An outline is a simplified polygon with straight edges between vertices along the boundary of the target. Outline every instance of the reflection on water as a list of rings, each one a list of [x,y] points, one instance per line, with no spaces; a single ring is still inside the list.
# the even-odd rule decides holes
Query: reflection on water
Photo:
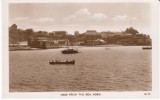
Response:
[[[30,51],[13,51],[9,53],[10,55],[9,59],[10,63],[9,62],[10,68],[10,91],[14,91],[18,92],[25,91],[54,91],[144,91],[151,90],[151,50],[144,50],[140,47],[134,46],[123,46],[121,47],[109,47],[109,49],[105,49],[105,47],[77,47],[81,53],[64,55],[60,52],[64,49],[63,48],[59,49],[36,50]],[[71,60],[75,59],[75,65],[49,65],[49,61],[56,59],[63,60]]]

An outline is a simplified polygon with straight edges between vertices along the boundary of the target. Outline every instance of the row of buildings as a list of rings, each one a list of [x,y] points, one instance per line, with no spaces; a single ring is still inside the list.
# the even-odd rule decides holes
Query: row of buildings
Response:
[[[85,38],[80,41],[76,41],[74,42],[68,41],[70,40],[66,38],[62,39],[57,39],[42,37],[35,38],[31,40],[29,45],[32,47],[41,48],[53,48],[61,46],[76,45],[81,45],[81,46],[85,45],[89,46],[102,45],[111,44],[128,45],[151,45],[151,40],[149,36],[149,35],[142,34],[138,33],[133,35],[133,34],[122,32],[103,32],[99,33],[94,30],[89,30],[84,33],[82,33],[84,37]],[[55,34],[57,38],[58,37],[65,37],[67,36],[67,32],[63,31],[59,32],[59,34]],[[74,36],[73,37],[77,39],[78,36],[80,35],[78,31],[76,31]],[[95,37],[98,35],[100,35],[100,38],[89,38],[90,36]]]
[[[145,34],[139,33],[131,33],[123,31],[124,32],[112,32],[108,31],[98,32],[95,30],[88,30],[84,33],[82,33],[82,34],[94,37],[99,36],[99,39],[95,38],[97,39],[91,39],[87,40],[86,45],[96,45],[100,44],[98,45],[104,44],[113,44],[128,45],[151,45],[152,42],[150,36]],[[75,32],[75,36],[79,36],[76,34],[79,32]],[[101,41],[99,41],[100,39]],[[103,40],[104,40],[103,42],[102,41]],[[104,42],[105,41],[105,43]]]
[[[41,48],[45,49],[52,48],[57,48],[70,45],[70,43],[68,39],[63,39],[57,40],[56,38],[56,40],[51,38],[43,37],[39,37],[35,38],[31,39],[33,40],[28,41],[28,46],[31,46],[33,48]]]
[[[33,48],[55,48],[64,46],[75,45],[83,45],[90,46],[101,45],[112,44],[129,45],[151,45],[151,40],[150,36],[145,34],[139,33],[134,33],[134,35],[132,30],[135,30],[132,28],[126,28],[128,29],[132,31],[132,32],[125,31],[121,32],[114,32],[108,31],[98,32],[95,30],[87,30],[87,31],[83,33],[79,33],[79,31],[75,31],[74,35],[69,35],[67,31],[53,31],[53,32],[48,34],[48,36],[34,37],[28,40],[28,45],[32,47]],[[137,32],[139,31],[134,31]],[[52,37],[49,37],[50,36]]]

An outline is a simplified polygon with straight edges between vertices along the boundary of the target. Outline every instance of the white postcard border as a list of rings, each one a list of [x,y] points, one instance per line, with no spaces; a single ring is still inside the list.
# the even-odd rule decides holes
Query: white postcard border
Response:
[[[96,3],[101,2],[107,2],[105,3],[111,2],[115,3],[116,2],[148,2],[152,4],[152,32],[154,33],[152,41],[153,46],[152,53],[152,91],[131,92],[130,91],[126,92],[100,92],[95,91],[91,92],[16,92],[10,93],[9,90],[9,63],[8,40],[8,30],[9,24],[8,26],[9,20],[9,13],[8,4],[11,3],[62,3],[75,2],[75,0],[3,0],[2,3],[2,16],[3,18],[2,22],[3,30],[2,39],[3,37],[2,44],[2,50],[3,56],[2,60],[3,68],[3,98],[78,98],[76,97],[81,98],[148,98],[146,99],[154,98],[158,98],[159,86],[158,84],[159,80],[159,45],[159,36],[158,27],[159,29],[158,21],[157,21],[159,16],[158,15],[158,0],[112,0],[114,1],[108,0],[110,1],[104,0],[101,1],[97,0],[76,0],[77,3],[81,3],[92,2]],[[62,93],[68,93],[66,94],[73,93],[99,93],[102,95],[100,96],[74,96],[61,96]],[[150,93],[150,95],[144,95],[144,93]]]

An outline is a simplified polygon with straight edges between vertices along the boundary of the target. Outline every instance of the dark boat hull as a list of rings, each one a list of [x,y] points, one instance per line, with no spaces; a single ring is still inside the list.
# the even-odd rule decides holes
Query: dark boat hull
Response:
[[[64,50],[63,49],[62,54],[73,54],[78,53],[78,50],[69,49],[68,50]]]
[[[141,49],[145,50],[149,50],[153,48],[151,47],[144,47]]]
[[[64,54],[74,54],[79,52],[77,51],[71,52],[63,51],[61,52]]]

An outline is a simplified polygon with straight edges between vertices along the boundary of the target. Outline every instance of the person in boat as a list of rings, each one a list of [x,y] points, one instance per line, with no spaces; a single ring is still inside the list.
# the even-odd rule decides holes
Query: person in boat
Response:
[[[73,60],[73,63],[75,63],[75,60]]]
[[[66,62],[68,63],[68,59]]]

